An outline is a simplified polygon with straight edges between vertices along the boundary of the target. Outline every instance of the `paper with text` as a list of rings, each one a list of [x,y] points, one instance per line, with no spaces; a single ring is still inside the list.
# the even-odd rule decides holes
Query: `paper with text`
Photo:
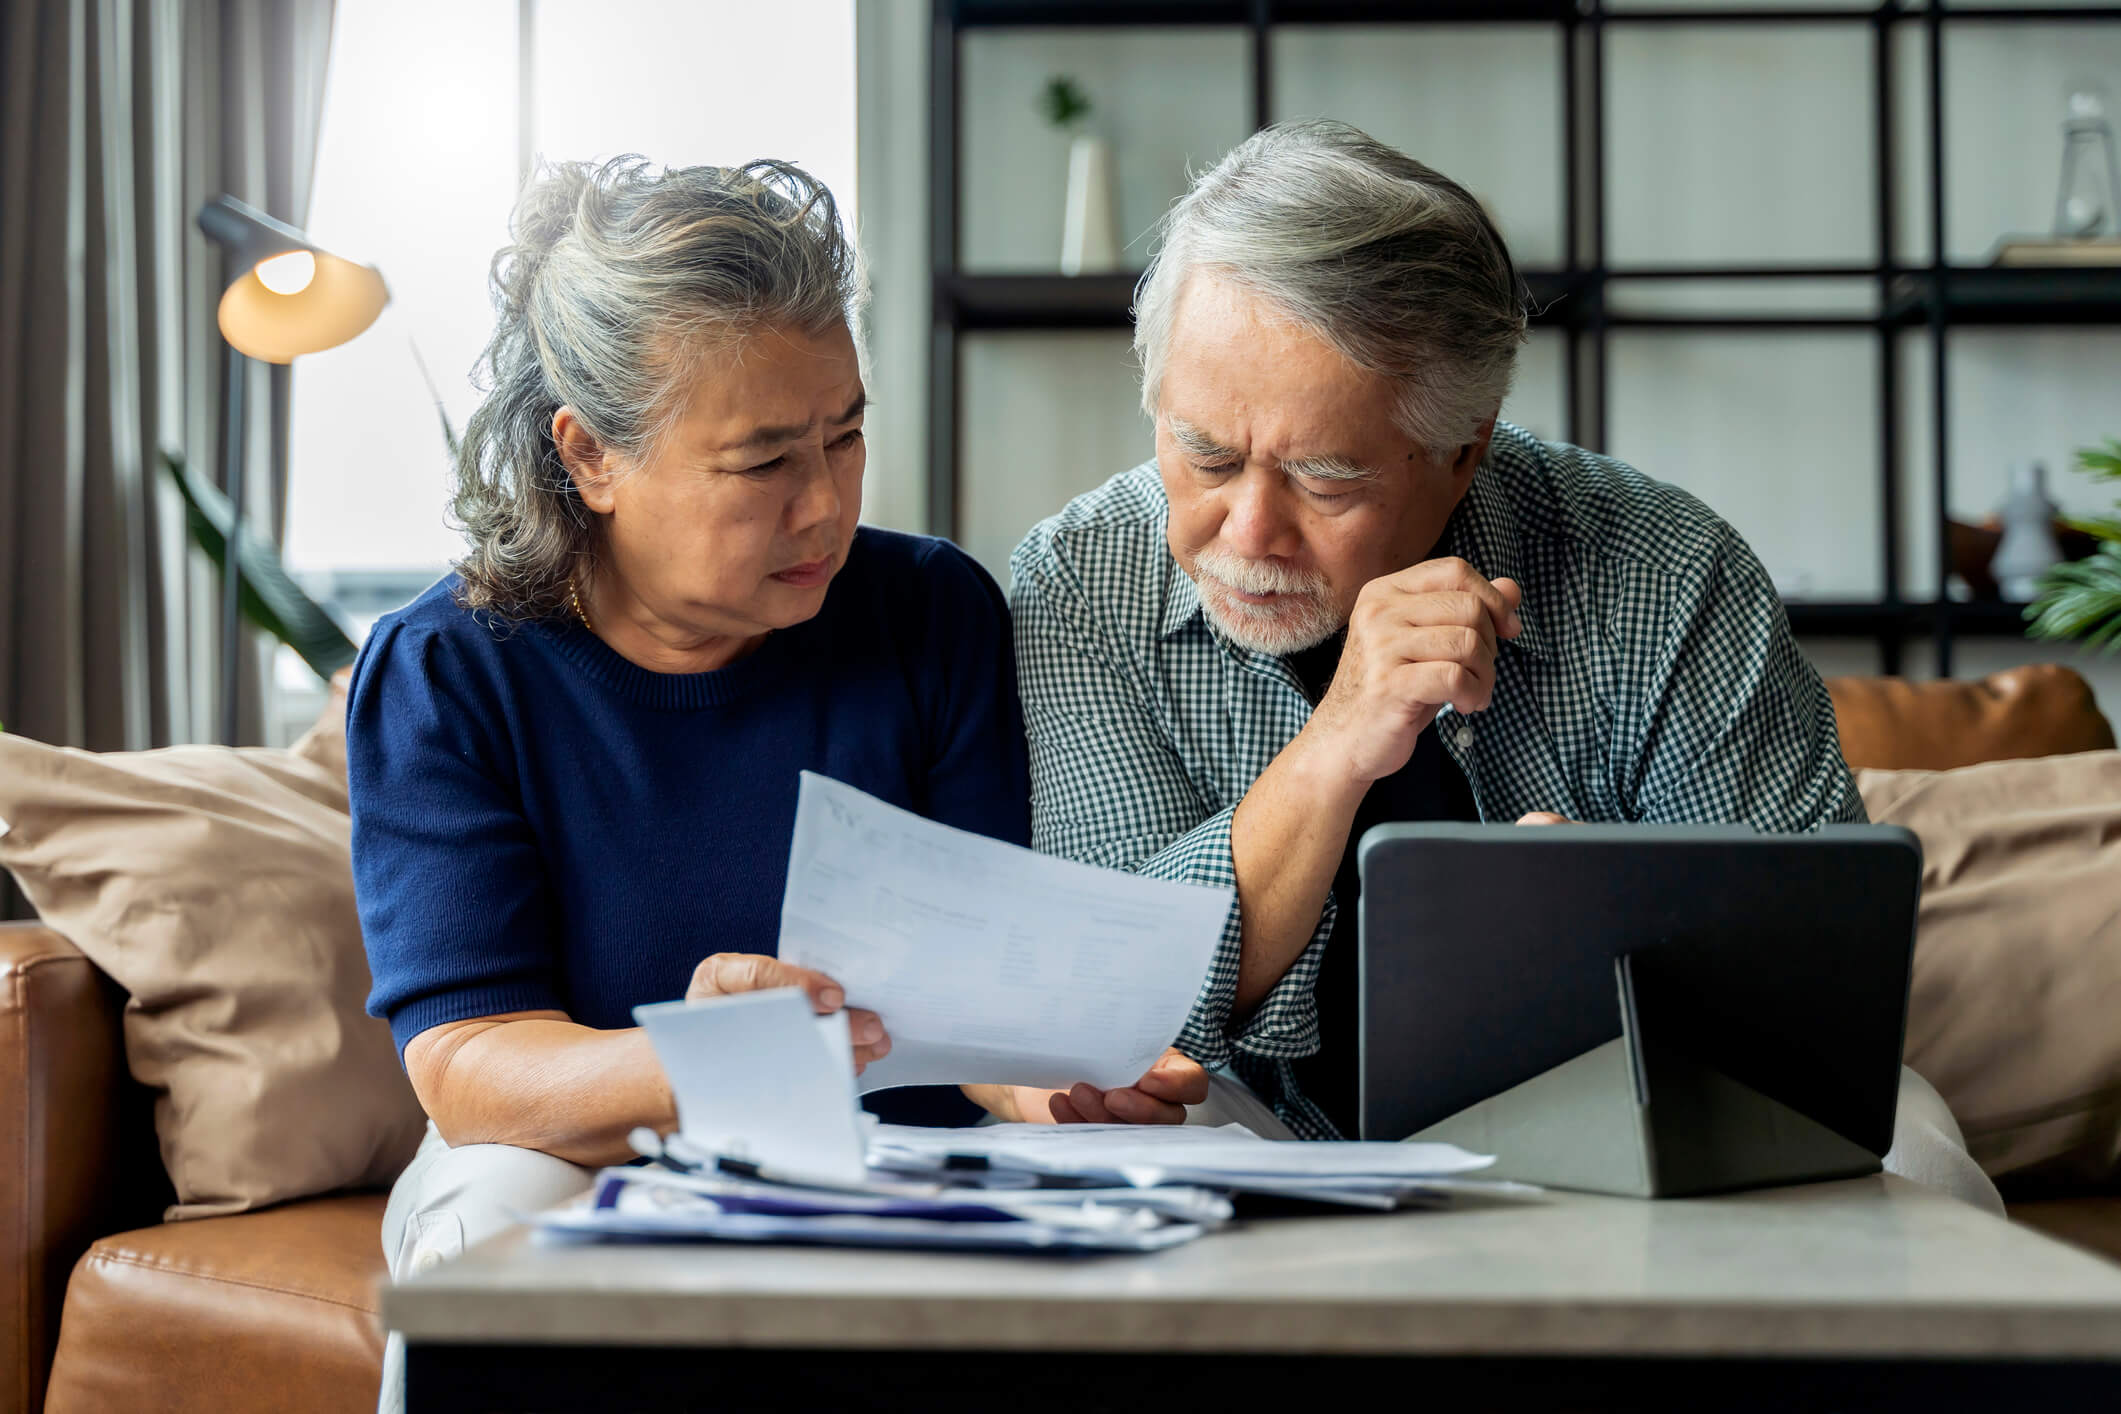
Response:
[[[892,1051],[859,1077],[862,1092],[919,1084],[995,1083],[1063,1087],[1082,1081],[1106,1089],[1134,1083],[1176,1038],[1202,985],[1232,904],[1232,890],[1156,880],[1051,857],[926,820],[832,780],[805,771],[801,783],[781,921],[780,956],[826,973],[844,986],[849,1004],[878,1012],[892,1040]]]

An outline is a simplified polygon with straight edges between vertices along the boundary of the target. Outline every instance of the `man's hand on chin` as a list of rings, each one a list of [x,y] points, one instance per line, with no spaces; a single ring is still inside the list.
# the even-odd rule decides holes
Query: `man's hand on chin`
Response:
[[[1082,1082],[1065,1091],[1019,1086],[965,1086],[967,1095],[1002,1120],[1036,1123],[1106,1123],[1183,1124],[1187,1105],[1205,1102],[1209,1087],[1208,1075],[1198,1062],[1171,1047],[1134,1085],[1102,1091]]]

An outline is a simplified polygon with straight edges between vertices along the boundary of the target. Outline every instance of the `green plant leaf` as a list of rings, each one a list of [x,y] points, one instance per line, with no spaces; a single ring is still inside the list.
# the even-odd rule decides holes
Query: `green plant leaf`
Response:
[[[1049,123],[1058,128],[1066,129],[1087,116],[1092,110],[1092,101],[1072,77],[1065,75],[1051,76],[1040,93],[1039,108]]]
[[[2105,541],[2121,541],[2121,517],[2064,517],[2062,522],[2071,528]]]
[[[2121,480],[2121,439],[2109,438],[2102,447],[2082,448],[2077,454],[2079,468],[2099,479]]]
[[[2108,542],[2094,555],[2080,561],[2056,565],[2041,579],[2041,592],[2027,611],[2032,636],[2051,639],[2081,639],[2092,646],[2109,652],[2121,646],[2121,543]]]
[[[245,619],[293,649],[319,677],[328,681],[333,673],[353,662],[358,649],[326,612],[291,580],[270,541],[246,525],[236,541],[240,571],[239,606]],[[160,459],[184,499],[192,539],[217,567],[223,567],[229,526],[232,519],[230,501],[220,489],[192,472],[182,456],[164,447]]]

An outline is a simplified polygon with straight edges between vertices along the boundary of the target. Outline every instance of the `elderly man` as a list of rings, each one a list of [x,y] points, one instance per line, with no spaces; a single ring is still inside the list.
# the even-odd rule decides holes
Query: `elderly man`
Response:
[[[1136,344],[1157,453],[1033,529],[1011,558],[1020,680],[1031,750],[1034,844],[1042,850],[1153,876],[1235,886],[1239,901],[1178,1049],[1218,1074],[1225,1100],[1240,1080],[1298,1137],[1333,1137],[1354,1131],[1354,848],[1369,825],[1387,820],[1744,822],[1768,832],[1865,819],[1822,684],[1795,644],[1771,582],[1737,533],[1693,498],[1610,459],[1538,439],[1497,419],[1527,327],[1522,290],[1504,243],[1476,201],[1448,178],[1344,125],[1314,121],[1266,129],[1233,151],[1173,208],[1138,298]],[[1170,1097],[1078,1087],[1045,1106],[1055,1118],[1159,1118]],[[1993,1201],[1976,1168],[1962,1187]]]

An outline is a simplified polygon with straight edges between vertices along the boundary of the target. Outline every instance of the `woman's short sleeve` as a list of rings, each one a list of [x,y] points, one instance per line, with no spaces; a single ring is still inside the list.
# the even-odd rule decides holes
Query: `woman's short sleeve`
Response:
[[[500,1013],[563,1007],[548,885],[536,839],[520,805],[494,679],[447,637],[429,627],[386,621],[369,637],[354,667],[347,726],[353,864],[357,902],[373,980],[368,1011],[389,1021],[401,1052],[410,1038],[436,1025]]]

